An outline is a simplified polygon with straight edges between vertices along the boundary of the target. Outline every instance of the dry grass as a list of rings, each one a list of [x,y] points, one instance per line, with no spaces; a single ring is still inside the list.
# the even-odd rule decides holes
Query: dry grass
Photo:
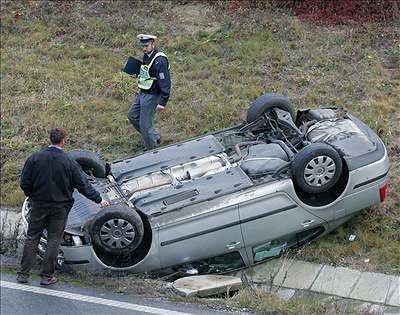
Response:
[[[20,233],[21,219],[14,222],[9,218],[7,211],[1,211],[0,220],[0,254],[4,254],[10,256],[16,256],[17,252],[20,241]]]
[[[264,292],[260,290],[254,290],[250,288],[243,289],[235,296],[228,301],[227,304],[235,307],[244,307],[262,314],[283,314],[287,315],[310,314],[328,314],[330,315],[337,314],[335,307],[330,305],[324,301],[313,299],[294,298],[287,301],[280,299],[276,294]]]
[[[159,45],[168,55],[171,63],[173,94],[166,110],[157,117],[157,125],[166,144],[229,126],[243,119],[248,104],[259,95],[270,91],[288,95],[297,108],[325,106],[345,107],[368,123],[384,140],[390,149],[393,166],[391,170],[391,190],[386,205],[371,209],[339,230],[337,234],[326,237],[305,250],[302,257],[317,261],[333,256],[331,262],[347,265],[360,265],[368,257],[370,261],[367,269],[399,272],[398,266],[400,242],[398,234],[400,211],[398,158],[400,151],[399,111],[400,97],[400,24],[374,24],[355,26],[321,26],[305,23],[281,11],[256,10],[248,16],[229,14],[201,4],[182,5],[173,1],[150,1],[144,5],[139,1],[79,1],[73,2],[21,1],[1,1],[1,204],[15,206],[20,205],[23,197],[18,187],[18,177],[24,161],[29,154],[45,144],[49,126],[62,125],[69,131],[69,148],[82,148],[97,151],[106,159],[110,160],[133,154],[142,148],[141,139],[128,122],[126,114],[136,89],[136,83],[119,71],[128,55],[141,56],[140,50],[135,43],[136,34],[143,31],[159,35]],[[353,231],[357,233],[360,251],[350,249],[346,241],[347,234]]]
[[[254,290],[250,287],[247,287],[231,298],[226,300],[226,304],[230,307],[236,308],[240,310],[244,310],[256,312],[260,314],[301,315],[311,314],[320,315],[341,315],[345,314],[352,315],[377,315],[377,313],[368,311],[367,309],[363,309],[349,303],[347,306],[340,301],[328,296],[320,295],[316,294],[316,295],[305,294],[305,296],[300,295],[287,300],[280,298],[277,294],[265,292],[258,289]]]

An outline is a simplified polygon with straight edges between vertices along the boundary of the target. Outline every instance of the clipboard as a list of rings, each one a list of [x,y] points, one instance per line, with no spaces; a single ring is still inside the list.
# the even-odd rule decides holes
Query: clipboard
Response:
[[[140,67],[141,67],[142,63],[141,61],[133,57],[129,56],[125,65],[122,71],[130,75],[135,75],[133,74],[139,75],[140,71]]]

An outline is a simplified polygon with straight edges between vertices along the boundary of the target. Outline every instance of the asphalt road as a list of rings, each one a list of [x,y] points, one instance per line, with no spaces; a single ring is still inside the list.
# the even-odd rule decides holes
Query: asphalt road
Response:
[[[223,314],[233,314],[228,312],[223,312],[206,309],[200,306],[169,302],[153,299],[146,299],[140,296],[133,296],[125,294],[112,293],[93,289],[89,289],[60,284],[56,284],[49,287],[44,287],[39,285],[37,280],[31,280],[29,284],[18,284],[15,280],[15,276],[1,273],[1,315],[24,315],[28,314],[32,315],[55,314],[59,315],[66,314],[94,314],[98,315],[105,314],[109,315],[118,314],[146,314],[175,315],[208,314],[212,315]]]

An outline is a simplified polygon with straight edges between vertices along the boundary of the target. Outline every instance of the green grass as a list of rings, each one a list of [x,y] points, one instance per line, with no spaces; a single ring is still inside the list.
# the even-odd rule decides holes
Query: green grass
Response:
[[[79,148],[96,151],[108,161],[139,152],[142,147],[142,140],[129,123],[126,114],[137,88],[135,80],[119,72],[129,54],[140,58],[142,54],[136,44],[135,35],[141,32],[153,33],[159,36],[158,46],[169,56],[173,86],[172,96],[166,110],[158,115],[156,126],[166,143],[176,142],[197,135],[224,128],[241,121],[250,102],[260,95],[270,91],[287,95],[297,108],[325,106],[344,107],[370,125],[384,140],[389,147],[393,163],[391,174],[391,192],[386,206],[378,206],[352,221],[338,232],[317,242],[302,253],[304,259],[320,261],[334,248],[332,263],[358,265],[369,257],[370,263],[364,268],[398,273],[400,240],[394,231],[398,231],[400,212],[399,189],[400,183],[399,160],[394,157],[400,153],[399,113],[400,103],[400,24],[349,26],[320,26],[306,23],[281,11],[254,11],[247,17],[232,14],[199,4],[182,5],[173,1],[132,1],[48,2],[2,1],[1,26],[1,205],[20,206],[24,196],[18,187],[18,176],[27,156],[47,144],[47,131],[52,126],[64,126],[69,132],[67,149]],[[357,233],[360,251],[350,251],[344,237],[353,230]]]

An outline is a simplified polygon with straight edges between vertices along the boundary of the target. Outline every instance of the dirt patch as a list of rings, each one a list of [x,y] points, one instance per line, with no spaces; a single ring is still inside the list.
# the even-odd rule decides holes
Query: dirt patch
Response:
[[[75,281],[77,279],[83,283],[92,283],[96,285],[100,285],[119,293],[126,293],[151,297],[166,297],[173,296],[174,294],[171,288],[171,284],[168,282],[160,280],[161,279],[151,278],[146,275],[125,275],[111,274],[107,276],[94,275],[78,273],[79,274],[69,274],[65,276],[65,280]]]
[[[180,25],[182,30],[186,33],[194,34],[201,31],[204,32],[215,32],[219,28],[221,24],[218,19],[214,10],[208,6],[203,4],[185,4],[173,7],[172,13],[176,19],[176,25]]]

